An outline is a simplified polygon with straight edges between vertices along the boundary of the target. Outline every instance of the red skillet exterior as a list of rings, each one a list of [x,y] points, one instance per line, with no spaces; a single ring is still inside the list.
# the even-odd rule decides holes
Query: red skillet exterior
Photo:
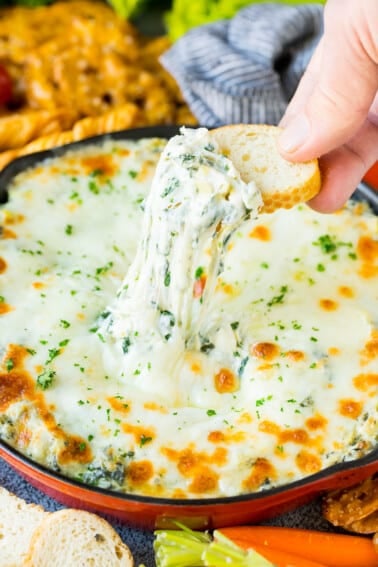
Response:
[[[180,500],[164,499],[122,494],[94,487],[86,486],[48,470],[30,460],[0,440],[0,456],[12,466],[34,486],[65,505],[109,515],[137,526],[150,529],[173,526],[169,520],[178,519],[194,529],[214,528],[229,525],[239,525],[244,523],[259,522],[292,509],[299,505],[309,501],[326,490],[346,487],[357,483],[378,472],[378,447],[369,455],[356,461],[342,463],[292,484],[258,493],[234,497],[197,500]],[[0,173],[0,203],[6,198],[4,191],[10,179],[19,172],[43,159],[64,153],[67,148],[61,147],[20,158],[11,164]],[[104,136],[100,136],[66,146],[70,148],[110,137],[117,139],[138,139],[144,137],[170,137],[178,132],[178,127],[169,127],[144,128],[126,131]],[[378,190],[378,162],[364,180]],[[378,203],[375,196],[371,203],[377,208]]]
[[[218,527],[251,523],[257,523],[292,509],[311,500],[325,490],[347,487],[360,482],[378,472],[378,450],[374,451],[373,457],[361,459],[355,462],[344,463],[288,486],[270,490],[265,493],[258,493],[236,497],[198,500],[176,500],[145,497],[136,495],[124,495],[97,488],[84,486],[72,480],[62,477],[39,466],[5,445],[0,445],[0,456],[12,466],[34,486],[65,505],[109,515],[136,526],[149,529],[173,527],[169,520],[176,519],[195,529],[210,529]]]
[[[367,173],[364,178],[364,181],[367,183],[377,191],[378,191],[378,160],[374,165]]]

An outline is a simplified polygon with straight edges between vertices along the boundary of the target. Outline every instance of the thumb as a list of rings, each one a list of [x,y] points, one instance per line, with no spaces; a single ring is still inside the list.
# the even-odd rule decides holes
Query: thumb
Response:
[[[378,88],[378,50],[377,35],[373,29],[378,23],[378,2],[374,0],[329,0],[325,9],[325,27],[321,45],[303,78],[282,122],[284,129],[279,141],[279,147],[283,156],[292,161],[302,161],[323,155],[347,142],[359,129],[366,119]]]

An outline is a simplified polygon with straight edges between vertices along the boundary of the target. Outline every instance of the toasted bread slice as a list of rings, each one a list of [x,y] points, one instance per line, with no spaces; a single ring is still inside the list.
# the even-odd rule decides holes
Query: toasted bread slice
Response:
[[[18,567],[23,564],[27,554],[32,536],[37,527],[41,524],[42,520],[50,514],[41,507],[34,504],[28,504],[23,500],[8,491],[4,488],[0,487],[0,567]]]
[[[47,516],[34,533],[31,542],[28,555],[24,563],[24,567],[63,567],[85,565],[89,565],[105,567],[133,567],[133,560],[130,550],[122,541],[118,534],[105,520],[94,514],[80,510],[64,509]]]
[[[283,158],[278,151],[277,142],[281,129],[275,126],[242,124],[221,127],[210,132],[219,145],[221,150],[234,164],[245,182],[254,181],[260,190],[264,204],[261,212],[272,212],[278,208],[289,208],[299,203],[307,201],[312,198],[319,192],[321,184],[321,177],[317,159],[302,163],[295,163],[289,162]]]

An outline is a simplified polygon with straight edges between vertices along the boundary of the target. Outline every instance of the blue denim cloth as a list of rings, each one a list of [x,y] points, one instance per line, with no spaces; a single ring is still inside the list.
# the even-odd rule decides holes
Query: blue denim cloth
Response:
[[[252,5],[239,11],[234,18],[195,28],[180,39],[161,57],[161,62],[177,81],[187,102],[200,124],[212,127],[233,123],[256,123],[277,124],[282,116],[289,101],[293,94],[323,31],[323,7],[319,4],[292,6],[270,3]]]

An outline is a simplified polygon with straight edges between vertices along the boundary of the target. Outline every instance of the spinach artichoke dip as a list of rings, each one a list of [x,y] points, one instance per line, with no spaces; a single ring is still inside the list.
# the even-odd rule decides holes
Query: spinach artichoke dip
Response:
[[[243,182],[229,159],[220,154],[206,129],[186,130],[170,140],[109,141],[68,151],[63,156],[47,159],[12,179],[8,202],[0,207],[0,437],[36,462],[84,483],[129,493],[174,498],[219,497],[258,491],[292,482],[341,461],[355,459],[371,451],[377,444],[378,344],[378,219],[364,204],[351,202],[335,215],[320,215],[304,205],[260,215],[261,198],[258,187]]]

